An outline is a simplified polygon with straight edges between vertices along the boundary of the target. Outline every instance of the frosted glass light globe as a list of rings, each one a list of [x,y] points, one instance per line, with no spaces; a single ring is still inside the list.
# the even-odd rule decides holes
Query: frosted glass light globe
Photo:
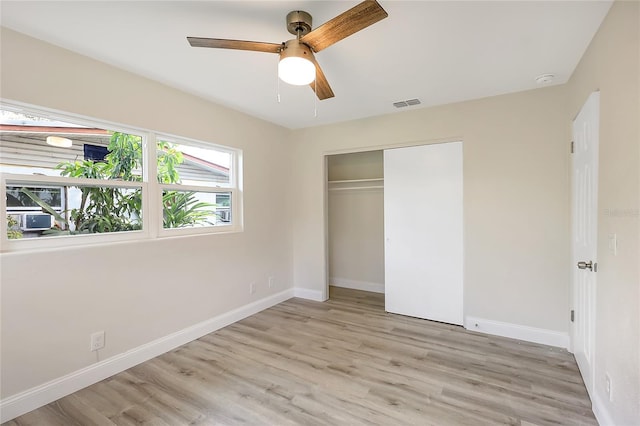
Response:
[[[311,61],[299,57],[289,56],[280,60],[278,66],[278,74],[280,79],[287,83],[294,85],[307,85],[314,81],[316,72],[315,66]]]

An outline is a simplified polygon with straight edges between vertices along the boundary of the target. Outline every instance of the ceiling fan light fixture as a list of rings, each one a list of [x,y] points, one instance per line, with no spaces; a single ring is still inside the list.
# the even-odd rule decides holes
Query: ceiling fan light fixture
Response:
[[[56,136],[47,136],[46,141],[47,144],[58,147],[67,148],[71,147],[72,145],[72,140],[71,140],[67,138]]]
[[[278,68],[278,74],[280,79],[287,83],[294,85],[307,85],[314,81],[315,77],[315,66],[307,59],[295,57],[288,57],[280,60]]]
[[[286,42],[280,55],[280,60],[278,66],[278,75],[280,79],[287,83],[294,85],[307,85],[314,81],[316,76],[316,69],[315,64],[311,61],[312,55],[311,50],[305,45],[294,39]]]

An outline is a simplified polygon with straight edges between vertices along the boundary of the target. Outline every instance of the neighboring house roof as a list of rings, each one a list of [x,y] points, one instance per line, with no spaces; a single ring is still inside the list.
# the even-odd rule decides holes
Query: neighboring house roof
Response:
[[[84,145],[87,144],[107,147],[111,136],[109,131],[95,128],[59,126],[53,121],[50,126],[8,123],[0,125],[0,165],[32,167],[52,169],[61,162],[80,160],[84,159]],[[183,153],[184,162],[176,167],[182,180],[188,180],[218,182],[228,182],[229,168]],[[60,136],[68,136],[74,142],[71,148],[54,147],[46,144],[46,137],[53,134]]]

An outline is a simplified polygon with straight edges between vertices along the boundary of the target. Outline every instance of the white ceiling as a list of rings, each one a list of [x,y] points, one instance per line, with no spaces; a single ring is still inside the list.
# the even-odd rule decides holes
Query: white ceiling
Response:
[[[300,128],[537,88],[534,78],[543,73],[556,74],[555,85],[567,81],[611,5],[610,1],[413,1],[379,0],[390,16],[315,55],[337,97],[316,103],[318,116],[314,118],[315,96],[310,88],[280,84],[281,103],[277,101],[277,54],[189,47],[185,36],[239,39],[279,43],[293,37],[286,31],[285,16],[291,10],[304,10],[312,14],[314,28],[355,5],[359,1],[107,1],[11,1],[1,0],[0,7],[1,25],[152,79],[212,101],[289,128]],[[397,110],[391,103],[419,97],[422,105]]]

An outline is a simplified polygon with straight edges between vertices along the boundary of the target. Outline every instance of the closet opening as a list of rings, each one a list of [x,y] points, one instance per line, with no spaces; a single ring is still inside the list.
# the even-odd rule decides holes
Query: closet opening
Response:
[[[463,244],[463,144],[460,140],[399,147],[392,147],[382,150],[330,155],[326,157],[327,177],[326,208],[328,297],[337,292],[341,298],[345,293],[354,298],[369,298],[376,295],[386,312],[459,325],[463,324],[463,289],[464,285]]]
[[[343,296],[363,297],[367,295],[347,290],[359,290],[376,293],[381,300],[384,305],[384,199],[384,181],[383,150],[330,155],[327,156],[327,265],[329,288],[329,299],[334,293]]]

